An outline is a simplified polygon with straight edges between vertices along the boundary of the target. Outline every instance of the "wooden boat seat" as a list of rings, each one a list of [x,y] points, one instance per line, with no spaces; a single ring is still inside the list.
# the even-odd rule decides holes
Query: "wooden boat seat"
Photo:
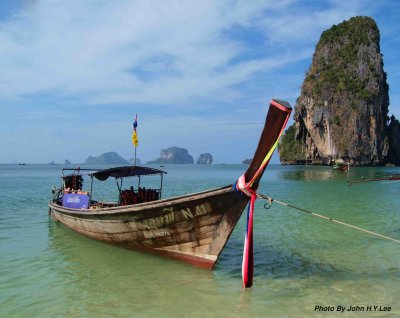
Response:
[[[134,191],[133,187],[130,187],[130,189],[123,190],[120,192],[119,205],[121,206],[154,201],[160,199],[159,190],[152,189],[148,189],[139,187],[137,192]]]

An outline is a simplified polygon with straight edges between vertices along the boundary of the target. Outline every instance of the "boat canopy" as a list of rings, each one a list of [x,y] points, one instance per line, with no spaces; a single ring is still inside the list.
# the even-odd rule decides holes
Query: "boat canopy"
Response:
[[[163,171],[158,169],[140,166],[123,166],[121,167],[115,167],[102,170],[99,170],[89,174],[93,176],[100,181],[104,181],[108,179],[108,177],[121,178],[133,176],[155,175],[159,174],[162,175],[167,173]]]
[[[94,169],[76,168],[71,169],[71,168],[62,169],[63,173],[63,178],[68,178],[74,176],[82,176],[87,175],[95,178],[101,181],[105,181],[110,177],[121,178],[133,176],[156,175],[160,174],[161,175],[168,173],[158,169],[140,166],[122,166],[120,167],[116,167],[99,170]],[[65,175],[64,171],[73,171],[73,173]]]

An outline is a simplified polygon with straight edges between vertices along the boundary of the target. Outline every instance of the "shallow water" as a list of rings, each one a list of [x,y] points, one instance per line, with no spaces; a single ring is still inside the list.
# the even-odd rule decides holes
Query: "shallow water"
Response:
[[[249,291],[241,289],[241,263],[245,222],[245,217],[241,218],[220,258],[214,271],[198,269],[172,260],[121,249],[80,236],[48,218],[47,202],[51,199],[50,186],[59,184],[61,166],[39,165],[0,165],[0,304],[0,316],[5,317],[121,317],[259,317],[326,317],[340,313],[314,311],[316,305],[327,306],[365,306],[391,306],[390,314],[382,312],[344,312],[343,317],[400,316],[400,245],[362,233],[275,204],[267,211],[259,199],[256,204],[254,231],[255,270],[254,285]],[[400,209],[399,204],[400,182],[376,182],[347,186],[347,173],[333,172],[326,167],[269,166],[258,191],[281,200],[400,240]],[[209,166],[173,165],[162,168],[168,172],[164,179],[164,197],[199,191],[232,183],[247,167],[243,165],[213,165]],[[350,174],[352,179],[400,173],[400,168],[386,167],[382,168],[353,168]],[[102,198],[111,198],[115,183],[107,182],[102,189],[99,182],[94,189]],[[157,184],[159,180],[151,179],[150,183]]]

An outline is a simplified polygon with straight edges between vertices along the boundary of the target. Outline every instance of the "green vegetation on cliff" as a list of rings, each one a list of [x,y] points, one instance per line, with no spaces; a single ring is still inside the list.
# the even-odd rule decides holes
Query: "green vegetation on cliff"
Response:
[[[278,146],[278,151],[282,162],[291,162],[300,161],[305,159],[304,152],[303,154],[301,143],[295,139],[296,128],[294,123],[286,130],[283,136],[281,141]]]
[[[367,31],[371,29],[374,33],[373,35],[379,35],[379,30],[375,22],[372,18],[365,16],[357,16],[352,18],[337,25],[333,25],[330,29],[326,30],[321,34],[317,49],[322,46],[328,43],[334,43],[344,36],[351,35],[351,41],[349,48],[355,49],[359,45],[364,44],[368,45],[370,41],[377,41],[378,38],[370,38]]]
[[[323,32],[315,50],[321,54],[314,54],[315,62],[309,72],[307,72],[303,87],[304,93],[311,95],[320,95],[324,99],[335,94],[345,94],[354,98],[367,99],[371,99],[378,96],[379,88],[375,84],[380,76],[380,71],[376,66],[376,62],[370,51],[370,43],[375,43],[379,42],[379,30],[373,18],[360,16],[333,26],[329,29]],[[348,105],[354,109],[356,109],[356,103]],[[360,59],[366,63],[362,65],[359,64]]]

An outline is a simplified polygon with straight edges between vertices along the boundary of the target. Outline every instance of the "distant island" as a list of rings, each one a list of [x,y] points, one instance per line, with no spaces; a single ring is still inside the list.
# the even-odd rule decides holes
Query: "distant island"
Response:
[[[192,156],[188,153],[188,150],[174,146],[172,147],[167,148],[169,149],[162,149],[160,153],[160,157],[154,160],[146,162],[149,164],[194,164],[194,160]]]
[[[242,161],[242,164],[250,164],[252,161],[252,159],[246,159]]]
[[[213,160],[213,158],[211,154],[209,153],[201,153],[199,157],[196,162],[198,164],[212,164]]]
[[[160,153],[160,157],[156,159],[151,161],[147,161],[148,164],[194,164],[194,159],[189,153],[187,149],[182,148],[174,146],[166,149],[162,149]],[[135,161],[134,157],[127,161],[116,152],[111,151],[101,154],[98,156],[88,156],[84,163],[81,165],[134,165]],[[213,156],[209,153],[202,153],[197,160],[197,164],[211,164],[213,161]],[[72,163],[67,159],[65,159],[64,165],[71,165]],[[138,158],[136,158],[136,166],[141,164],[141,160]],[[53,160],[50,164],[56,164]]]
[[[104,153],[97,157],[89,156],[84,163],[86,165],[99,165],[118,164],[125,165],[129,164],[129,162],[120,156],[118,153],[114,152],[106,152],[108,153]]]

